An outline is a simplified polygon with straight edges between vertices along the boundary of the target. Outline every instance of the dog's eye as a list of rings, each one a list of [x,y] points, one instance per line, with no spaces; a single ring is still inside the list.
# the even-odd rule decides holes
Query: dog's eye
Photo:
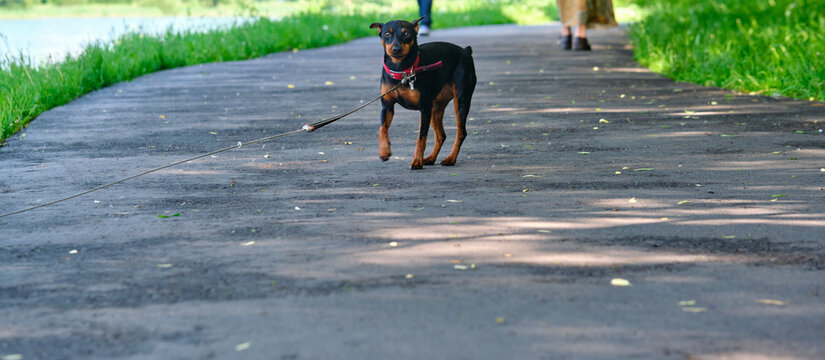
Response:
[[[385,37],[389,38],[391,35],[391,33],[389,32],[385,32],[384,35]]]

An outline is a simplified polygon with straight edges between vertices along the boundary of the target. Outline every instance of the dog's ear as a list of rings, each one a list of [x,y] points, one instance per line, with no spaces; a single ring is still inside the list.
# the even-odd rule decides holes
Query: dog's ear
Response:
[[[412,22],[415,26],[415,30],[417,33],[419,28],[419,24],[424,18],[425,20],[426,16],[424,16]]]
[[[371,30],[373,28],[378,28],[380,32],[383,27],[384,24],[382,23],[375,22],[370,25]]]

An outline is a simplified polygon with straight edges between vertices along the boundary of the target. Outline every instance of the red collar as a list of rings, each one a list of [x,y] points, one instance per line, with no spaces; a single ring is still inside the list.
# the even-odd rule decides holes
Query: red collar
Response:
[[[414,63],[411,67],[400,72],[396,71],[390,70],[385,62],[383,65],[384,69],[393,79],[397,80],[401,80],[416,73],[430,70],[440,68],[442,65],[442,61],[437,62],[429,65],[422,66],[418,66],[420,58],[418,54]]]

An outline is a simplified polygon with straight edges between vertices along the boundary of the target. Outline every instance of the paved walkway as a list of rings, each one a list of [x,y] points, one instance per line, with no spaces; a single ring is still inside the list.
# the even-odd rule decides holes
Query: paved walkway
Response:
[[[313,134],[301,134],[263,145],[250,146],[153,174],[68,202],[0,220],[0,356],[20,354],[26,359],[504,359],[825,359],[825,142],[819,131],[825,121],[824,104],[742,94],[672,81],[636,65],[621,29],[591,33],[594,52],[564,52],[554,47],[558,27],[495,26],[438,31],[425,41],[445,40],[473,46],[479,79],[468,128],[470,133],[455,167],[430,166],[421,171],[408,171],[418,122],[416,113],[398,108],[391,130],[394,158],[382,163],[377,156],[378,104]],[[154,167],[237,143],[289,130],[348,109],[377,95],[381,52],[378,39],[370,38],[335,47],[273,55],[252,61],[212,64],[160,72],[92,93],[68,105],[46,112],[0,150],[0,212],[4,213],[71,194]]]

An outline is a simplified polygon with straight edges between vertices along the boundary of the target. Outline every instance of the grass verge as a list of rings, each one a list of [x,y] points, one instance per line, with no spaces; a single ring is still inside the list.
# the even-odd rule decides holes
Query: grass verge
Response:
[[[825,6],[825,2],[818,0],[768,0],[762,1],[738,0],[635,0],[648,14],[632,26],[630,34],[636,60],[653,71],[678,80],[760,94],[785,96],[804,99],[825,101]]]

